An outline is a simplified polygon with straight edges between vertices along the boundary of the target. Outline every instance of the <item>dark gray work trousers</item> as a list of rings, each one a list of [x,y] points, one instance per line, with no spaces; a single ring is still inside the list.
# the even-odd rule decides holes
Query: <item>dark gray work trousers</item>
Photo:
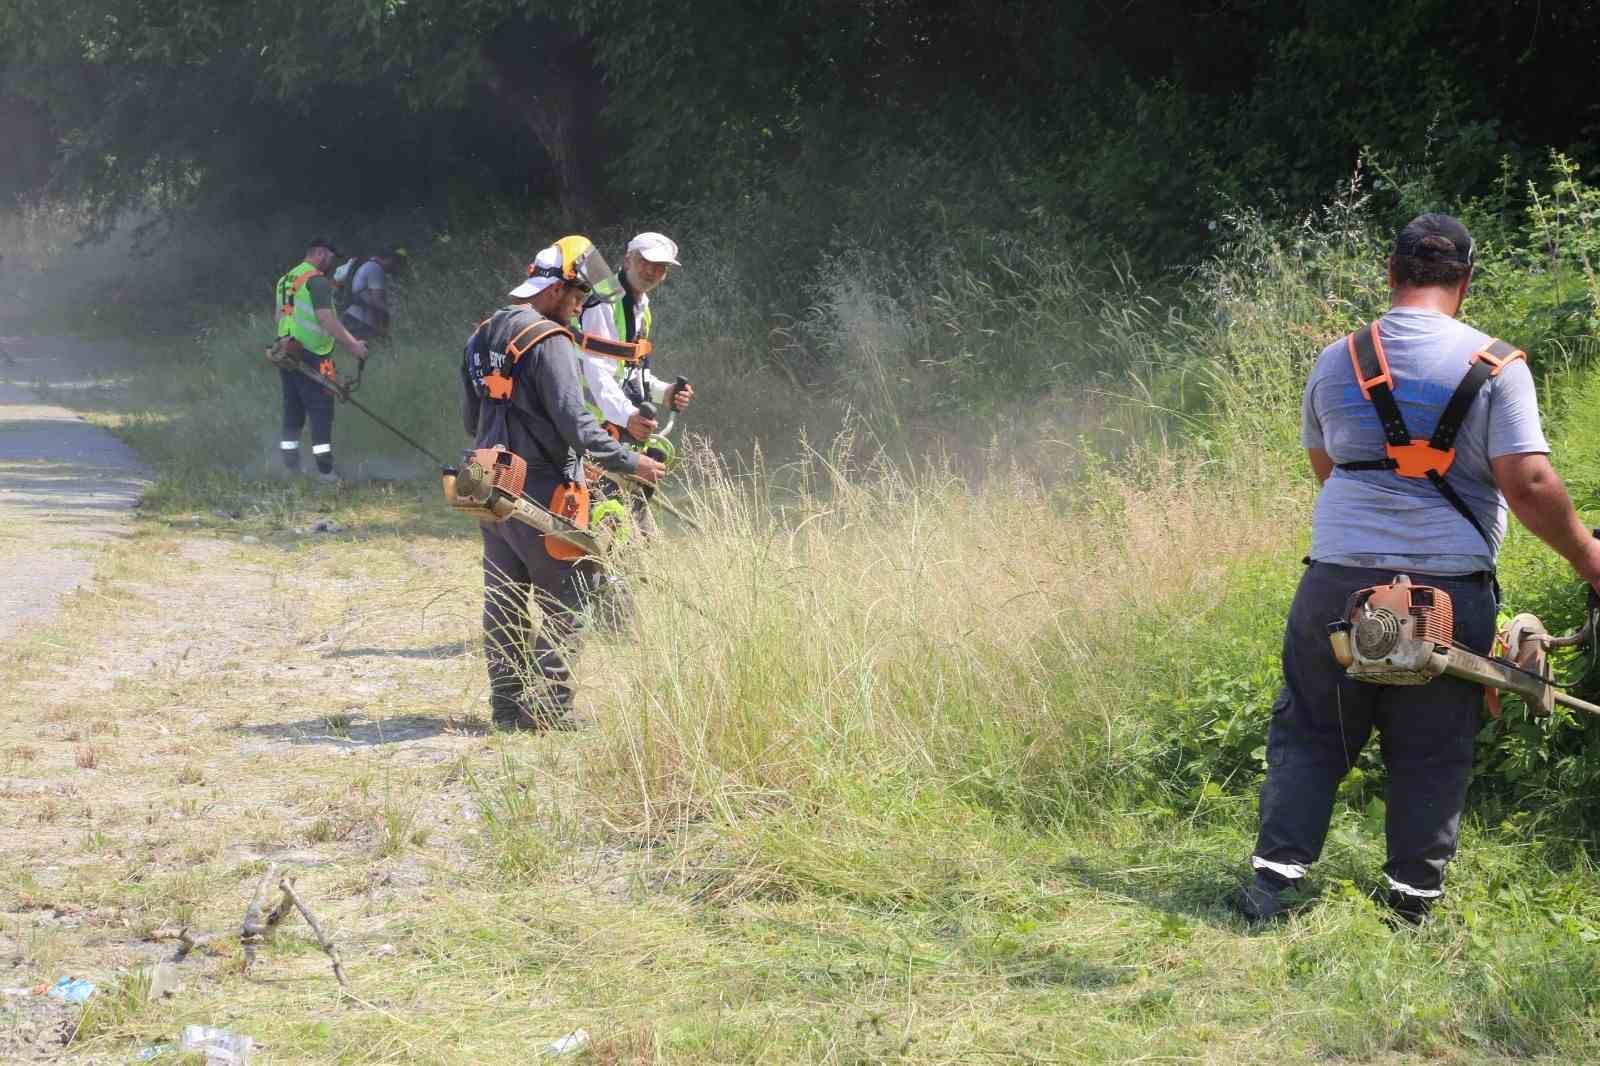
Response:
[[[577,564],[553,559],[546,550],[543,535],[526,526],[510,521],[501,523],[480,523],[483,543],[484,610],[483,619],[486,658],[494,716],[501,721],[518,716],[519,709],[538,717],[563,717],[572,705],[571,675],[567,659],[581,633],[589,591],[597,574],[594,563]],[[534,625],[529,599],[538,606],[542,619]],[[532,485],[529,493],[539,498]]]
[[[1390,583],[1398,572],[1312,562],[1302,578],[1290,610],[1282,654],[1284,684],[1274,704],[1267,745],[1268,772],[1260,794],[1261,826],[1253,858],[1258,883],[1275,891],[1297,882],[1322,851],[1338,786],[1376,728],[1388,777],[1386,796],[1387,877],[1392,891],[1425,899],[1441,895],[1444,869],[1454,854],[1484,700],[1482,686],[1445,676],[1420,686],[1387,686],[1349,680],[1331,652],[1326,625],[1342,617],[1349,594],[1363,588]],[[1493,641],[1497,610],[1491,573],[1462,576],[1410,575],[1415,583],[1441,588],[1452,598],[1456,641],[1487,654]]]
[[[319,471],[326,472],[333,470],[332,437],[336,400],[328,390],[302,374],[289,370],[279,369],[283,397],[281,429],[282,455],[285,466],[291,470],[298,470],[300,465],[299,439],[302,429],[309,419],[315,461]],[[320,359],[304,364],[315,372]]]

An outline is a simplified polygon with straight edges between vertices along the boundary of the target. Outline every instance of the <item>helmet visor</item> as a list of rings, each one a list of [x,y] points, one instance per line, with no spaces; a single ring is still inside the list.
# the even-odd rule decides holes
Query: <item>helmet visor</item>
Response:
[[[588,250],[578,257],[574,265],[575,280],[590,292],[584,304],[589,305],[615,302],[621,295],[621,288],[616,276],[598,249],[591,244]]]

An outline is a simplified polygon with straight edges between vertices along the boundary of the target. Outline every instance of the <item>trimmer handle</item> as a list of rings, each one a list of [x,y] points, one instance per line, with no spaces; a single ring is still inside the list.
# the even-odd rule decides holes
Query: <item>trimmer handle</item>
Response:
[[[678,411],[673,401],[676,397],[677,391],[689,384],[688,379],[684,376],[678,375],[673,384],[668,389],[664,398],[667,408],[667,422],[657,430],[657,435],[664,437],[669,435],[674,427]]]

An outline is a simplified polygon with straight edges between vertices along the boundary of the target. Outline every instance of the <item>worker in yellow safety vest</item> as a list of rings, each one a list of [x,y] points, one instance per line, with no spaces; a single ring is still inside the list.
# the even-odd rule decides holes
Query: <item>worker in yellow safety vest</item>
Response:
[[[642,232],[627,244],[620,277],[622,297],[612,303],[590,302],[580,316],[583,335],[630,343],[650,340],[654,320],[649,296],[666,279],[671,267],[680,265],[676,243],[658,232]],[[686,383],[677,387],[652,375],[649,356],[634,364],[585,351],[584,374],[593,409],[602,422],[616,427],[624,439],[643,444],[657,428],[656,421],[639,412],[640,403],[667,403],[675,412],[685,410],[693,396],[693,388]]]
[[[320,236],[310,241],[303,261],[280,278],[275,287],[275,310],[279,342],[322,377],[337,380],[333,354],[336,343],[362,361],[367,357],[367,342],[354,337],[339,321],[334,310],[332,283],[326,275],[338,257],[330,239]],[[300,435],[305,422],[310,421],[313,453],[320,480],[337,484],[332,451],[332,430],[335,400],[332,393],[305,375],[279,367],[283,401],[280,446],[285,467],[292,472],[300,469]]]

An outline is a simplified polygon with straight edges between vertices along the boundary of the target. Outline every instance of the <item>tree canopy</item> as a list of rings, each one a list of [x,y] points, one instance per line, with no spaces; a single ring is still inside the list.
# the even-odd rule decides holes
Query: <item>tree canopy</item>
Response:
[[[1425,158],[1465,190],[1492,181],[1502,161],[1557,147],[1586,163],[1595,159],[1595,106],[1585,75],[1600,38],[1600,6],[1520,0],[1465,8],[1439,0],[1208,0],[1131,0],[1123,5],[1029,0],[769,0],[765,3],[594,0],[571,11],[505,0],[281,0],[268,6],[212,0],[0,0],[0,129],[11,146],[0,194],[83,197],[109,222],[133,204],[244,212],[310,200],[321,208],[436,212],[484,196],[519,204],[555,202],[572,225],[672,203],[789,204],[788,222],[813,243],[832,225],[876,225],[914,238],[918,220],[958,199],[970,224],[1003,228],[1031,211],[1110,233],[1129,246],[1179,258],[1204,239],[1207,216],[1226,197],[1274,195],[1290,207],[1316,202],[1368,145],[1399,158]]]

